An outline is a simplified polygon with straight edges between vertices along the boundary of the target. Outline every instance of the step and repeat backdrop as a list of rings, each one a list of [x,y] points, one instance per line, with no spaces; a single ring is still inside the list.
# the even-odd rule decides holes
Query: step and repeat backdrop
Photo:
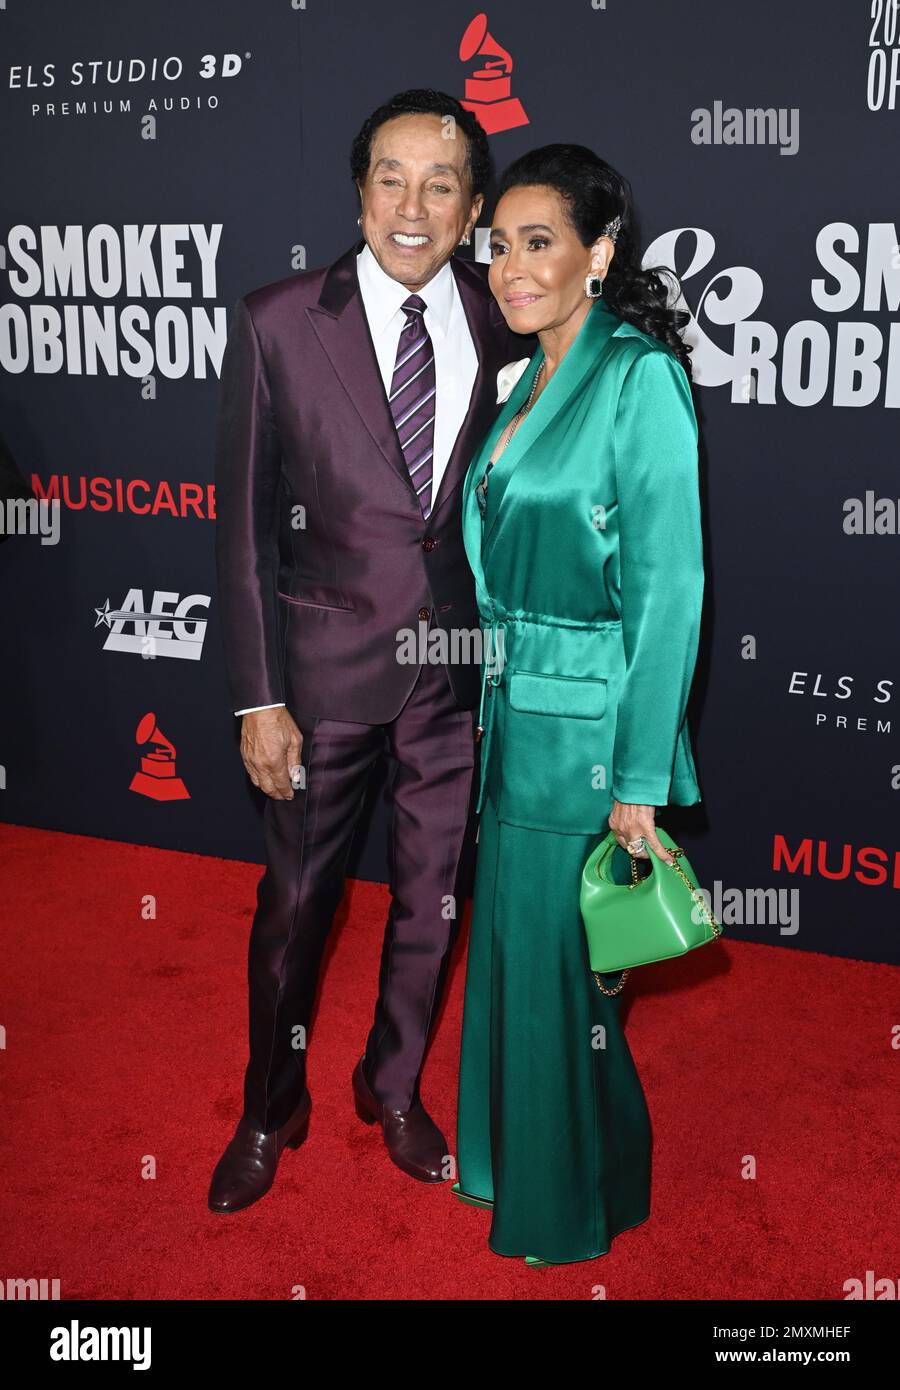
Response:
[[[704,801],[663,820],[684,844],[727,932],[744,939],[879,961],[900,961],[900,466],[900,251],[900,14],[894,0],[723,3],[719,0],[559,0],[549,9],[533,0],[449,1],[428,10],[413,0],[195,0],[190,4],[0,0],[0,477],[0,585],[0,820],[262,862],[261,798],[244,775],[224,675],[214,565],[213,443],[223,349],[235,300],[257,286],[335,259],[356,241],[358,208],[347,156],[363,118],[395,91],[431,85],[468,102],[489,134],[497,171],[527,149],[559,140],[588,144],[632,180],[649,264],[671,265],[682,278],[700,419],[707,586],[701,653],[690,712]],[[383,775],[354,848],[354,873],[387,879]],[[485,261],[491,195],[472,252]]]

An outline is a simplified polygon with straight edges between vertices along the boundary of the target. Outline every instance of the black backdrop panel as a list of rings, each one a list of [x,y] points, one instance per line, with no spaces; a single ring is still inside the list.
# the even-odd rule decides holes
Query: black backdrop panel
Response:
[[[365,114],[397,89],[433,85],[462,97],[484,59],[459,60],[460,42],[478,8],[451,0],[426,15],[419,4],[172,3],[43,5],[2,11],[0,432],[20,470],[39,492],[63,490],[57,544],[18,534],[0,544],[4,607],[0,728],[4,820],[261,861],[260,800],[243,775],[223,674],[213,560],[212,446],[221,350],[233,301],[255,286],[337,257],[355,239],[357,206],[348,168],[349,145]],[[900,761],[894,719],[900,668],[896,638],[900,260],[896,247],[900,20],[893,5],[757,3],[750,9],[702,0],[688,8],[660,0],[560,3],[502,0],[485,13],[494,49],[509,53],[511,107],[487,111],[497,169],[528,148],[560,139],[591,145],[632,180],[649,256],[683,275],[701,423],[708,583],[702,649],[691,712],[704,803],[668,817],[735,936],[868,959],[899,961]],[[149,714],[171,744],[185,796],[162,801],[130,787],[142,763],[135,730]],[[77,334],[110,314],[113,350],[129,355],[132,313],[150,347],[133,371],[78,367]],[[377,784],[351,867],[365,877],[385,878],[385,818]],[[47,272],[85,247],[87,285],[47,283]],[[848,533],[852,498],[860,501],[861,533]]]

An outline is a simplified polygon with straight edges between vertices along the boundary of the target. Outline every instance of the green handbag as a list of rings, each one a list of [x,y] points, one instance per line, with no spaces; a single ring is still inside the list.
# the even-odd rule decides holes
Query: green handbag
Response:
[[[657,827],[659,838],[676,861],[668,866],[649,850],[651,871],[645,878],[638,875],[636,857],[630,855],[631,884],[618,884],[611,876],[613,851],[620,846],[612,829],[591,854],[583,867],[580,894],[580,908],[587,936],[590,966],[600,991],[611,996],[622,990],[630,968],[684,954],[693,948],[717,939],[723,930],[692,881],[694,872],[684,853],[662,827]],[[598,976],[612,972],[625,971],[615,989],[607,989]]]

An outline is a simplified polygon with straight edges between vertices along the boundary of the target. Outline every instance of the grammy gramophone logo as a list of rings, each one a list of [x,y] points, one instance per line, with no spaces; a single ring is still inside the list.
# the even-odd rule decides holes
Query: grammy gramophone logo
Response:
[[[141,756],[139,769],[133,776],[129,789],[157,801],[171,801],[190,798],[190,794],[181,778],[177,776],[175,762],[175,746],[160,729],[154,713],[150,712],[142,717],[136,729],[135,742],[146,750]]]
[[[465,96],[460,104],[475,115],[485,132],[490,135],[528,124],[529,120],[520,101],[511,94],[512,56],[489,34],[487,15],[481,12],[468,25],[461,41],[459,52],[460,61],[467,63],[475,59],[484,59],[484,66],[474,71],[465,81]]]

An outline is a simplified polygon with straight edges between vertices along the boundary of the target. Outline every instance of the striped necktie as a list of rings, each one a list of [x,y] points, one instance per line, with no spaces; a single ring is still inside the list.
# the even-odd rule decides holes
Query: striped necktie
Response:
[[[400,334],[389,402],[403,454],[425,519],[431,514],[436,387],[433,346],[424,322],[425,302],[414,293],[401,305],[408,318]]]

